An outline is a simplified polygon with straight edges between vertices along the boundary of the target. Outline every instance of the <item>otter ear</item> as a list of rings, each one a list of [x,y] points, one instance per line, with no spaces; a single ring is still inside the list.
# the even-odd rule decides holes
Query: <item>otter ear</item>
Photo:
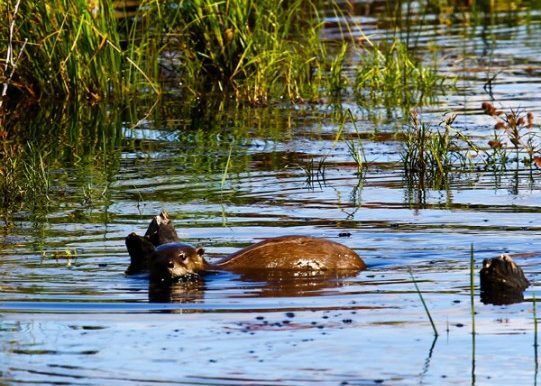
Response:
[[[199,256],[203,256],[205,251],[204,250],[202,247],[198,247],[197,249],[196,247],[196,251]]]

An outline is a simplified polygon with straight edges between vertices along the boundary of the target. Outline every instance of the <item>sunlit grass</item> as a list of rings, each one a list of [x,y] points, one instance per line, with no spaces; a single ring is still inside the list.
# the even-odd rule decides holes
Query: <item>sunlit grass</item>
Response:
[[[327,57],[325,45],[319,38],[322,22],[317,1],[303,0],[288,2],[266,0],[250,1],[233,0],[229,1],[198,0],[179,3],[171,1],[141,0],[138,11],[127,18],[118,18],[111,3],[82,0],[62,0],[53,4],[41,1],[27,1],[22,3],[14,30],[13,51],[22,55],[12,87],[24,95],[34,98],[87,99],[93,103],[112,97],[119,100],[134,92],[149,91],[160,94],[162,75],[179,79],[186,96],[196,96],[212,92],[234,97],[238,101],[258,105],[267,104],[270,98],[286,98],[294,102],[318,98],[322,88],[321,81],[324,73],[330,70],[332,60]],[[2,8],[8,15],[16,0],[9,0]],[[0,46],[0,54],[9,47],[5,41]],[[26,38],[29,42],[23,50],[22,43]],[[7,24],[0,31],[7,34]]]
[[[121,95],[140,86],[136,78],[127,79],[124,72],[126,58],[120,49],[120,41],[113,12],[109,2],[102,2],[96,11],[92,4],[85,0],[62,0],[54,3],[39,1],[23,1],[15,24],[13,46],[14,52],[22,54],[11,86],[29,98],[87,99],[96,102],[113,93]],[[9,0],[5,6],[8,10],[12,9],[15,1]],[[23,50],[22,43],[26,39],[28,43]],[[0,49],[6,49],[6,45],[0,45]],[[139,75],[143,76],[143,71],[139,70]],[[4,32],[4,27],[0,27],[0,31]],[[137,66],[134,62],[130,66]]]
[[[354,89],[358,103],[363,106],[374,106],[411,107],[425,104],[433,98],[437,90],[441,90],[447,80],[437,73],[437,62],[427,66],[421,59],[415,57],[412,51],[404,42],[397,40],[376,45],[368,40],[365,48],[362,52],[360,61],[357,67]]]

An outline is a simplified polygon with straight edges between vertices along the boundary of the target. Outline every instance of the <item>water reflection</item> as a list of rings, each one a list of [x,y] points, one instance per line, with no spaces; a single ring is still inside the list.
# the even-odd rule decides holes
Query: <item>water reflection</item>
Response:
[[[189,281],[174,283],[171,284],[163,283],[150,282],[148,290],[149,302],[154,303],[195,303],[200,302],[204,299],[205,287],[205,281],[201,278],[195,278]]]
[[[253,283],[255,290],[243,292],[243,297],[288,297],[319,296],[331,289],[337,289],[348,285],[347,278],[354,278],[358,271],[336,271],[332,272],[302,271],[297,272],[273,270],[248,270],[238,274],[238,280],[249,286]],[[205,292],[208,288],[206,281],[220,280],[213,271],[206,274],[196,277],[191,280],[169,284],[152,282],[149,283],[149,301],[156,303],[195,303],[203,300]]]

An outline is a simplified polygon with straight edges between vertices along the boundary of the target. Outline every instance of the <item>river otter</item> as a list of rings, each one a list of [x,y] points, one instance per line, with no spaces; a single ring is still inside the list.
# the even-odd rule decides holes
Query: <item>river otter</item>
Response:
[[[339,243],[319,238],[298,235],[269,238],[234,253],[213,264],[205,261],[203,248],[196,248],[188,244],[181,243],[166,212],[162,211],[160,215],[155,217],[149,225],[149,229],[143,237],[131,232],[126,239],[126,245],[131,258],[131,264],[125,273],[132,274],[149,270],[152,280],[168,281],[181,278],[188,277],[201,271],[224,270],[241,273],[264,270],[302,271],[345,271],[356,272],[366,269],[365,263],[353,250]]]
[[[203,271],[224,270],[240,273],[262,270],[313,271],[335,271],[339,270],[360,271],[366,268],[362,259],[352,250],[341,244],[328,240],[312,237],[295,235],[270,238],[254,244],[228,256],[213,264],[205,261],[203,248],[196,248],[188,244],[177,242],[168,243],[156,247],[149,257],[149,270],[151,279],[155,280],[168,281],[178,279]],[[127,236],[132,238],[138,236],[133,235]]]

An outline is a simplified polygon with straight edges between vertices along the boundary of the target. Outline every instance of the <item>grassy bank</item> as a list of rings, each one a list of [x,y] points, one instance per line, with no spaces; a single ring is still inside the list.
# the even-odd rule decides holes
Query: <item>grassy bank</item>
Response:
[[[138,9],[127,16],[117,2],[91,0],[60,0],[53,5],[42,1],[9,0],[0,5],[0,10],[11,21],[0,25],[0,57],[4,59],[4,84],[13,71],[8,97],[33,100],[54,99],[60,100],[125,101],[139,93],[158,95],[166,90],[181,94],[185,98],[200,97],[205,94],[216,94],[252,105],[267,105],[271,100],[318,101],[323,97],[334,96],[351,87],[362,100],[367,95],[362,89],[384,88],[386,94],[403,86],[403,81],[413,75],[425,94],[438,80],[432,68],[424,68],[419,60],[412,60],[404,43],[364,47],[356,79],[345,79],[344,68],[355,65],[347,62],[348,52],[358,49],[349,33],[356,27],[346,22],[340,26],[344,45],[337,52],[329,53],[327,44],[321,37],[325,20],[322,9],[329,15],[348,20],[336,3],[316,0],[275,1],[271,0],[229,1],[195,0],[185,2],[141,0]],[[396,62],[406,62],[407,72],[396,73]],[[411,103],[412,96],[400,96],[399,104],[404,97]],[[18,60],[6,60],[9,56]]]
[[[39,1],[22,1],[15,15],[19,1],[9,0],[0,5],[2,14],[7,15],[11,23],[0,26],[0,35],[8,38],[0,43],[0,56],[7,58],[9,49],[18,59],[8,95],[11,99],[20,98],[36,100],[50,99],[63,100],[89,100],[95,102],[114,96],[119,98],[128,93],[140,90],[143,82],[152,88],[156,87],[151,80],[156,76],[150,72],[151,68],[143,68],[138,54],[152,54],[143,44],[130,43],[130,52],[126,49],[121,48],[122,35],[110,1],[62,0],[54,3]],[[13,69],[14,63],[8,61],[7,70]],[[153,57],[157,61],[157,52]]]
[[[166,78],[182,79],[182,91],[194,97],[211,89],[253,104],[265,104],[270,97],[286,97],[292,100],[316,97],[319,92],[318,80],[327,60],[324,44],[318,40],[322,23],[316,2],[308,0],[298,0],[286,3],[267,0],[217,2],[209,0],[196,0],[188,2],[141,0],[138,12],[128,18],[119,18],[110,1],[62,0],[52,6],[49,2],[9,0],[0,5],[0,11],[11,18],[9,23],[0,25],[0,35],[6,37],[0,41],[0,57],[7,58],[9,49],[18,60],[8,96],[22,96],[26,98],[88,99],[95,102],[112,97],[119,99],[131,93],[151,91],[159,94]],[[3,74],[5,78],[13,67],[13,62],[9,60]]]

